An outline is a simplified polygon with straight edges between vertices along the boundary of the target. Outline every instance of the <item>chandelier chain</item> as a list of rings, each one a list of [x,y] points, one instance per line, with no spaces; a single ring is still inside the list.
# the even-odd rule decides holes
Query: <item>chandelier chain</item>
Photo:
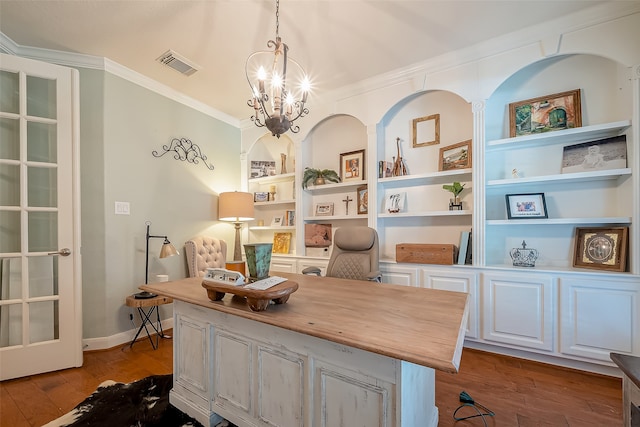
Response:
[[[276,0],[276,41],[279,37],[279,0]]]

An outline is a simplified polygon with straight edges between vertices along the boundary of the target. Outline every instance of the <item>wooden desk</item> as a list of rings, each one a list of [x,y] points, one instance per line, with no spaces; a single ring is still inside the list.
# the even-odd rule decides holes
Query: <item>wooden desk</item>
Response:
[[[610,353],[611,360],[620,368],[623,373],[623,427],[640,427],[640,357],[615,353]]]
[[[133,346],[142,330],[144,329],[154,350],[157,349],[159,338],[171,338],[164,334],[159,314],[159,305],[169,304],[173,302],[173,300],[165,296],[158,295],[151,298],[142,298],[144,299],[135,298],[135,295],[131,295],[126,298],[126,305],[137,309],[141,320],[141,324],[136,334],[129,345],[130,349]],[[148,326],[150,326],[156,332],[156,340],[154,344]],[[155,310],[156,316],[156,324],[150,319]]]
[[[299,287],[286,304],[274,305],[261,312],[251,311],[244,300],[227,295],[220,301],[210,301],[199,277],[145,285],[140,288],[174,299],[174,384],[170,402],[205,425],[215,425],[220,415],[239,425],[257,425],[265,422],[284,427],[319,425],[382,425],[402,427],[437,427],[438,411],[435,405],[435,369],[457,373],[462,350],[468,300],[467,294],[429,289],[284,273],[277,274],[299,283]]]

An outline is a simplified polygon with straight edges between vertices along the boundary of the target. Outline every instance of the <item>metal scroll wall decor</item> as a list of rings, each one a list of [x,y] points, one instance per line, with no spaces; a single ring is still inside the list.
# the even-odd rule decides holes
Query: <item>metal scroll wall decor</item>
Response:
[[[170,152],[174,152],[174,159],[196,164],[198,164],[200,159],[209,170],[214,170],[214,166],[207,162],[207,156],[203,154],[199,146],[195,144],[190,140],[185,138],[174,138],[169,145],[162,145],[163,152],[159,153],[155,149],[152,153],[154,157],[161,157]]]

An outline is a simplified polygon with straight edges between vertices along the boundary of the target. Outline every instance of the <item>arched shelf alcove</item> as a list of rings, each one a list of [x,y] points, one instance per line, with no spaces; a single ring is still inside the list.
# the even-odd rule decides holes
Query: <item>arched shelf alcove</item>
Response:
[[[590,54],[571,54],[544,59],[524,67],[503,82],[486,102],[485,117],[485,150],[481,166],[485,172],[484,210],[485,214],[483,248],[486,267],[509,267],[513,264],[509,253],[512,248],[520,247],[523,241],[539,252],[536,266],[553,270],[573,270],[576,232],[579,227],[631,227],[630,239],[637,239],[638,232],[632,224],[640,191],[637,187],[637,159],[638,147],[634,147],[631,130],[633,112],[633,87],[629,67],[604,57]],[[543,98],[569,91],[579,91],[580,109],[574,106],[572,114],[581,115],[581,126],[538,133],[534,130],[511,138],[510,104],[526,100]],[[542,194],[546,203],[546,217],[537,220],[517,219],[507,213],[507,195]],[[577,166],[581,170],[569,169],[575,156],[584,157],[590,145],[596,145],[605,152],[604,163],[596,168]],[[539,111],[547,107],[545,102],[531,105]]]
[[[248,242],[272,243],[277,236],[280,241],[289,241],[287,253],[296,253],[295,224],[296,199],[295,188],[295,144],[287,134],[281,135],[279,139],[267,133],[256,140],[247,151],[246,159],[247,167],[247,191],[254,194],[254,203],[255,219],[249,223],[248,232]]]
[[[393,106],[382,118],[377,136],[378,162],[385,162],[378,174],[376,198],[376,227],[380,236],[382,259],[396,260],[396,245],[402,243],[448,244],[458,246],[462,232],[471,229],[473,207],[472,158],[473,116],[471,106],[467,100],[455,93],[443,90],[430,90],[407,97]],[[461,182],[465,188],[462,193],[462,209],[449,209],[451,194],[443,189],[443,185],[455,182]],[[389,176],[389,165],[392,171],[400,155],[408,174],[400,176]],[[405,202],[399,212],[389,212],[387,203],[396,194]],[[466,150],[467,162],[449,163],[443,160]]]
[[[368,156],[372,155],[367,148],[367,128],[357,117],[345,114],[336,114],[321,120],[310,130],[301,147],[303,165],[300,174],[301,178],[306,167],[323,170],[327,169],[335,171],[343,180],[339,183],[328,183],[318,186],[313,185],[302,190],[302,183],[298,184],[302,202],[298,205],[298,214],[302,220],[298,242],[306,250],[300,255],[315,256],[326,256],[329,252],[322,247],[306,246],[305,241],[305,229],[311,230],[320,226],[331,227],[332,235],[337,227],[349,225],[367,225],[367,216],[358,212],[357,202],[358,198],[358,188],[366,186],[368,178],[377,172],[367,170]],[[346,162],[350,160],[356,162],[357,168],[347,171]]]

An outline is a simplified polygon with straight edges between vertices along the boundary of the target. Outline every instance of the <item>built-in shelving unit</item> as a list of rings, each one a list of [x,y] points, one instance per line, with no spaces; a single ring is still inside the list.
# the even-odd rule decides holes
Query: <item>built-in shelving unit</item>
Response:
[[[504,266],[510,249],[518,242],[526,240],[529,245],[545,255],[542,262],[545,268],[568,270],[572,264],[573,236],[577,226],[632,225],[632,208],[628,200],[629,177],[633,174],[631,168],[600,169],[561,174],[561,160],[564,147],[587,142],[594,142],[622,134],[630,128],[631,121],[625,120],[550,132],[491,141],[487,143],[485,166],[488,178],[485,184],[486,192],[486,266]],[[505,219],[505,194],[543,193],[546,199],[548,219]],[[495,178],[497,170],[505,174],[516,164],[524,164],[527,170],[525,176],[520,178]],[[494,172],[489,172],[490,165]],[[520,159],[526,158],[526,163]]]

